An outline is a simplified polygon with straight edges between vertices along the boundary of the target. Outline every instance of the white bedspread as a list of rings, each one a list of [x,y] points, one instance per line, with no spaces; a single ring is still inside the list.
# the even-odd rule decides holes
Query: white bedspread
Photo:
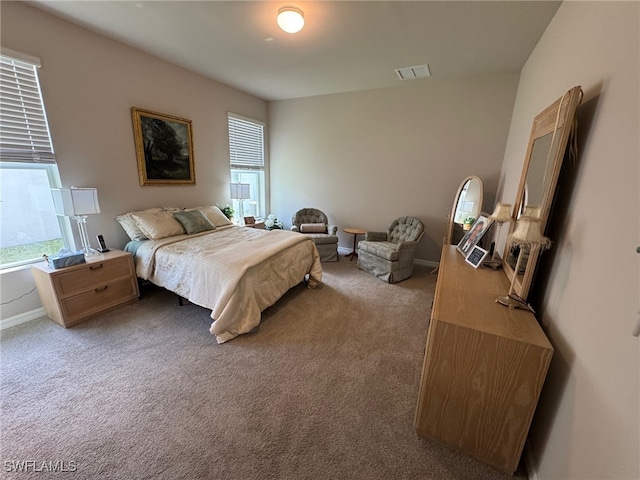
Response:
[[[161,240],[144,242],[136,253],[136,270],[139,277],[174,292],[195,304],[211,309],[212,324],[210,330],[219,344],[254,329],[260,322],[261,312],[272,305],[288,290],[299,283],[309,274],[308,285],[312,289],[322,281],[322,270],[318,252],[312,239],[299,233],[280,230],[269,231],[235,226],[230,226],[194,235],[182,235]]]

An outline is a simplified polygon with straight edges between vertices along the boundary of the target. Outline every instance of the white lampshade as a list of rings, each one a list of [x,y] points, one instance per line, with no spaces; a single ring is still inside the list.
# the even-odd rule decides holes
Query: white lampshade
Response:
[[[511,220],[511,208],[512,208],[511,204],[502,203],[498,203],[495,208],[495,209],[490,218],[499,224],[501,224]]]
[[[236,199],[241,200],[250,198],[250,184],[236,183],[230,183],[230,199]]]
[[[97,189],[93,188],[77,188],[73,187],[69,189],[51,189],[56,214],[62,216],[74,216],[94,214],[100,213],[100,209],[98,200]]]
[[[541,221],[539,218],[529,217],[521,217],[517,222],[514,230],[510,237],[510,239],[514,245],[521,246],[538,246],[544,249],[550,248],[551,244],[550,240],[542,234],[541,227]]]
[[[284,7],[278,10],[277,23],[282,30],[288,33],[297,33],[304,27],[304,16],[302,11],[294,7]]]

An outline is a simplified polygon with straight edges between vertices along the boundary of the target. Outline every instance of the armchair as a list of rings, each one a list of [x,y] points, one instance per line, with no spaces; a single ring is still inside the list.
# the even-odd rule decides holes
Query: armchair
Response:
[[[424,233],[424,223],[415,217],[405,216],[392,221],[386,232],[367,232],[365,239],[358,244],[358,267],[389,283],[397,283],[410,277],[413,273],[413,263],[416,248]]]
[[[337,233],[338,227],[335,225],[329,225],[327,216],[320,210],[313,208],[303,208],[295,213],[292,218],[292,231],[308,235],[313,238],[315,244],[320,256],[320,261],[338,261],[338,238]]]

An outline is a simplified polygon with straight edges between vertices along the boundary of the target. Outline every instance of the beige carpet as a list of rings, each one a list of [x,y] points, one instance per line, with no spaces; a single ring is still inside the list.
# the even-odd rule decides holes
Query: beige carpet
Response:
[[[176,296],[152,286],[144,287],[140,301],[67,330],[44,318],[1,332],[1,402],[0,475],[4,478],[143,479],[507,479],[511,477],[417,435],[413,423],[429,315],[436,278],[428,267],[418,267],[413,278],[392,286],[370,276],[342,257],[338,263],[324,263],[324,285],[312,291],[299,284],[263,314],[263,322],[255,331],[219,346],[209,332],[209,311],[190,304],[178,308]],[[29,474],[9,471],[23,461],[34,461]],[[45,471],[51,467],[76,471],[52,473]],[[516,478],[526,478],[521,469]]]

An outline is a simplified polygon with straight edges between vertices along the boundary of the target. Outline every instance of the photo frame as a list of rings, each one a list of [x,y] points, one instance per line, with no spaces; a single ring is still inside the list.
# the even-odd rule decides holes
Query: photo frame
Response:
[[[466,263],[471,264],[474,268],[478,268],[481,265],[485,258],[488,254],[488,251],[476,245],[474,245],[465,259]]]
[[[132,107],[132,115],[136,153],[140,185],[195,185],[195,174],[191,120]]]
[[[489,215],[484,212],[482,212],[475,221],[471,227],[460,241],[456,248],[465,258],[480,241],[493,222]]]

